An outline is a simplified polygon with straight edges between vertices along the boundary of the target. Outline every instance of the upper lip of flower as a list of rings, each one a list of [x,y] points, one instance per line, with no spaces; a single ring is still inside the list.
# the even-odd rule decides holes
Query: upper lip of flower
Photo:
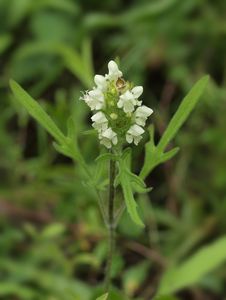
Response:
[[[108,68],[109,72],[107,76],[108,79],[112,80],[112,79],[116,80],[121,77],[122,77],[123,74],[122,73],[119,69],[117,64],[112,60],[108,63]]]

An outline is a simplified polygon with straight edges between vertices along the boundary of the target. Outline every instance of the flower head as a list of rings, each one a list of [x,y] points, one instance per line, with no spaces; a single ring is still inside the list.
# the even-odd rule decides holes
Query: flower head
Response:
[[[143,92],[143,86],[134,86],[129,82],[125,81],[122,77],[123,75],[118,66],[112,59],[108,64],[108,74],[102,75],[95,75],[94,80],[96,86],[91,90],[86,92],[81,99],[85,101],[92,111],[96,111],[91,118],[93,122],[92,126],[98,131],[98,136],[102,145],[109,149],[117,145],[121,146],[126,142],[130,143],[134,142],[136,146],[142,138],[144,131],[143,127],[147,119],[152,114],[153,110],[142,104],[142,102],[139,98]]]

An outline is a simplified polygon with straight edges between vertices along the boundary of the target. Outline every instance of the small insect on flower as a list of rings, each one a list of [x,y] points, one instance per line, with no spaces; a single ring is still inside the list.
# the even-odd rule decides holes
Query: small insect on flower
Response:
[[[89,106],[92,111],[96,111],[91,118],[93,123],[92,125],[98,132],[98,136],[102,145],[109,149],[115,146],[121,146],[125,143],[133,143],[138,146],[144,132],[143,126],[144,127],[147,119],[153,112],[153,110],[142,104],[142,100],[138,100],[143,92],[143,86],[137,86],[133,87],[131,83],[122,78],[123,75],[118,66],[112,59],[108,64],[108,74],[102,75],[95,75],[94,80],[96,86],[91,90],[86,92],[80,99],[84,100],[87,105]]]

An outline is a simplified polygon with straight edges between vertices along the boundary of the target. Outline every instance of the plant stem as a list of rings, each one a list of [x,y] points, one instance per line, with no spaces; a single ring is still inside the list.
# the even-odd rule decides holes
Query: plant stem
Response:
[[[114,160],[110,160],[109,173],[109,188],[108,209],[108,254],[106,270],[105,277],[105,292],[109,292],[110,287],[111,283],[111,277],[112,261],[114,249],[115,239],[115,234],[114,213],[114,207],[115,189],[114,184],[116,173],[116,163]]]

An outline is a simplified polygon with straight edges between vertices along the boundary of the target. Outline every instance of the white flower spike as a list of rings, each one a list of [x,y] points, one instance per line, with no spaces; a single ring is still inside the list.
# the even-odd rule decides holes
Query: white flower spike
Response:
[[[93,122],[92,126],[97,130],[100,141],[106,148],[118,147],[119,149],[123,146],[125,142],[132,143],[138,145],[144,132],[143,128],[147,119],[153,112],[151,109],[144,105],[142,105],[142,101],[137,99],[143,94],[143,86],[134,86],[129,82],[125,81],[122,77],[123,75],[118,66],[112,59],[108,64],[108,73],[104,76],[95,74],[94,81],[96,85],[93,89],[85,93],[81,99],[84,100],[91,110],[95,112],[91,118]]]

